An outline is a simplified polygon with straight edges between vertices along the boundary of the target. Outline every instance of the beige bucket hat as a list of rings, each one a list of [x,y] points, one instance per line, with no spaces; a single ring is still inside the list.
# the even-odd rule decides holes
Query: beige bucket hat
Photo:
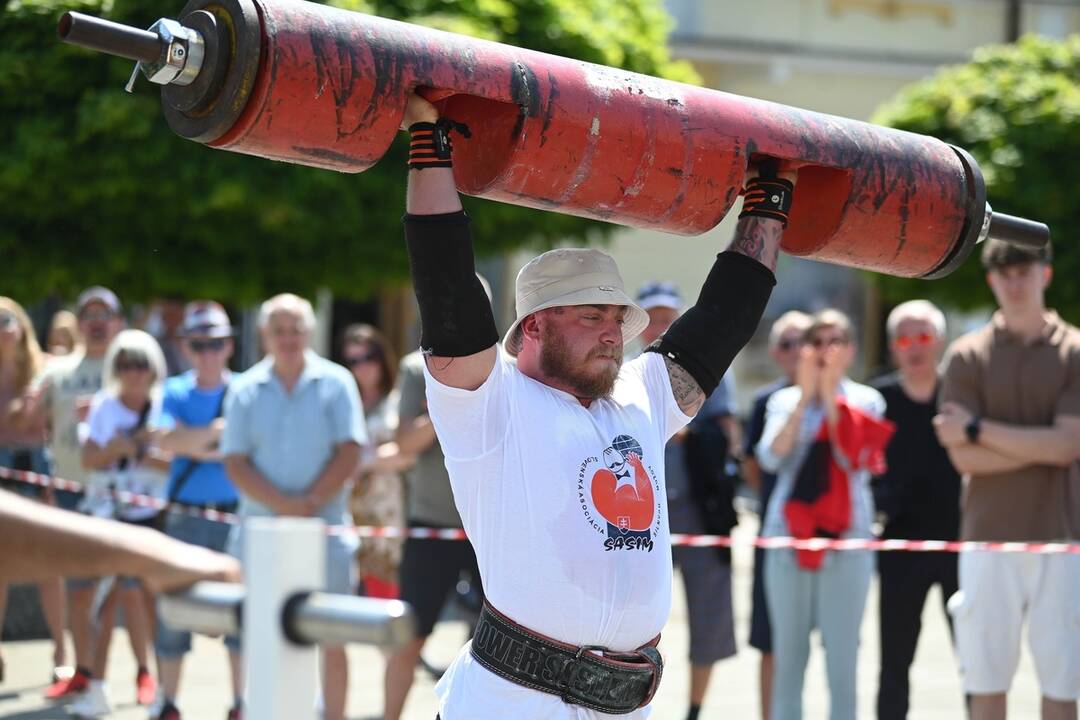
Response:
[[[641,333],[649,323],[649,315],[626,294],[623,282],[613,257],[596,249],[560,248],[546,252],[530,261],[519,271],[516,281],[516,312],[517,318],[504,337],[503,344],[507,353],[515,357],[521,349],[522,343],[520,324],[527,316],[541,310],[553,307],[583,305],[622,305],[628,307],[623,326],[623,342],[627,343]]]

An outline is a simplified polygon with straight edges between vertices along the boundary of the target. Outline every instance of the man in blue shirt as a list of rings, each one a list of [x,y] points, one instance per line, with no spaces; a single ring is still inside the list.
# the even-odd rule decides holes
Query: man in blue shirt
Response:
[[[316,320],[310,302],[294,295],[284,293],[264,302],[259,312],[259,326],[268,356],[232,382],[227,398],[221,447],[228,475],[240,491],[239,510],[241,518],[288,516],[321,517],[329,526],[351,525],[347,501],[351,481],[359,467],[361,446],[367,442],[363,413],[355,380],[348,370],[320,357],[307,347]],[[327,591],[350,594],[355,588],[355,555],[359,540],[353,533],[334,533],[327,536]],[[348,678],[346,654],[341,646],[324,649],[324,720],[344,720]],[[243,558],[243,527],[237,526],[230,541],[230,551]]]
[[[230,378],[228,363],[234,351],[233,330],[225,310],[215,302],[193,302],[186,307],[182,329],[182,348],[194,369],[167,380],[164,390],[162,425],[166,430],[157,443],[173,453],[167,496],[170,501],[184,506],[230,512],[235,511],[238,497],[236,490],[226,475],[218,445],[224,425],[222,415],[224,398]],[[176,704],[180,681],[183,657],[191,649],[191,633],[170,628],[159,620],[156,647],[163,705],[152,716],[162,720],[178,720],[181,716]],[[225,550],[231,528],[228,524],[174,512],[167,516],[165,531],[172,537],[218,551]],[[230,662],[235,702],[228,720],[238,720],[242,678],[238,654],[230,647]]]

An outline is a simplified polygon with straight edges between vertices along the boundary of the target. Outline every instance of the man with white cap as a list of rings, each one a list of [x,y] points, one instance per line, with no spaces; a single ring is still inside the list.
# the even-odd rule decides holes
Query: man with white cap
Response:
[[[224,426],[223,404],[231,374],[227,365],[234,351],[234,331],[226,311],[217,302],[195,301],[185,307],[180,331],[181,349],[193,369],[171,378],[164,385],[162,433],[158,445],[173,454],[167,491],[169,501],[193,509],[235,512],[239,495],[226,474],[219,445]],[[155,642],[161,683],[160,705],[150,715],[158,720],[179,720],[181,716],[177,704],[183,658],[191,648],[191,633],[168,627],[159,617]],[[226,549],[231,525],[175,511],[167,514],[164,528],[168,536],[222,553]],[[241,672],[237,647],[230,643],[230,663],[234,702],[228,716],[231,720],[240,718]]]
[[[429,412],[441,442],[463,526],[475,548],[487,600],[472,642],[460,653],[437,687],[442,720],[501,718],[559,720],[599,718],[601,713],[644,719],[663,666],[655,645],[670,610],[672,572],[663,465],[664,443],[693,417],[755,328],[775,282],[773,271],[794,182],[771,174],[751,180],[731,252],[720,253],[697,302],[642,356],[623,366],[623,347],[648,325],[648,315],[628,297],[613,258],[595,249],[555,249],[527,263],[516,282],[517,318],[499,346],[490,305],[474,275],[471,238],[454,182],[447,122],[430,103],[412,96],[403,123],[412,136],[405,234],[420,312]]]

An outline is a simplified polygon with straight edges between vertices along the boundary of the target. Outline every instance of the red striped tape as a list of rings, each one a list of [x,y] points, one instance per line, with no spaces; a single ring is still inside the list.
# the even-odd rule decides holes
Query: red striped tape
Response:
[[[1080,542],[1044,543],[883,539],[851,539],[771,537],[734,538],[730,536],[683,534],[672,533],[671,540],[673,545],[697,547],[715,547],[754,546],[768,549],[791,548],[802,550],[857,550],[931,552],[969,552],[973,551],[1007,553],[1062,554],[1080,554]],[[356,535],[362,538],[410,538],[449,540],[464,540],[468,538],[463,530],[419,527],[405,528],[385,526],[330,526],[327,532],[338,535]],[[42,474],[0,467],[0,477],[37,486],[77,492],[83,491],[83,485],[77,482]],[[240,519],[234,514],[179,505],[173,505],[168,511],[218,522],[237,524]],[[127,504],[164,510],[167,504],[163,499],[120,491],[116,493],[118,499]]]

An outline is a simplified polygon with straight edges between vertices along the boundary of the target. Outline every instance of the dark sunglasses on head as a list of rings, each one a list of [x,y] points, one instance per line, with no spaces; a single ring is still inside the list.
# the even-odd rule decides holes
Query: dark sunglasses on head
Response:
[[[848,339],[840,337],[833,337],[828,339],[820,338],[815,338],[807,343],[816,349],[820,349],[826,347],[836,347],[848,345]]]
[[[378,353],[373,352],[362,355],[351,356],[344,358],[345,365],[351,368],[365,363],[378,361],[381,357]]]
[[[131,359],[129,360],[117,360],[115,364],[115,368],[117,372],[136,371],[148,371],[150,368],[149,362],[145,360],[135,359]]]
[[[225,338],[214,338],[212,339],[195,339],[189,340],[189,346],[192,352],[197,354],[207,352],[219,352],[225,348],[226,342]]]
[[[894,340],[896,347],[903,349],[907,349],[915,345],[924,346],[929,346],[934,340],[934,335],[925,332],[914,335],[907,335],[897,336]]]

